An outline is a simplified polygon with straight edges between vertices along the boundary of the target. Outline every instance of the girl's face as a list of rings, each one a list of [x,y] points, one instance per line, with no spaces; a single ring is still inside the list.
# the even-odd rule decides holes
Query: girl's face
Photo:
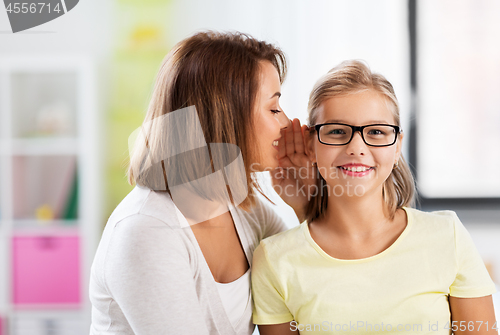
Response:
[[[316,133],[308,139],[308,154],[312,161],[317,163],[319,171],[330,187],[330,195],[339,197],[344,196],[362,196],[376,192],[381,195],[383,184],[390,174],[400,155],[402,134],[398,138],[393,146],[377,147],[368,146],[363,140],[360,133],[356,132],[349,144],[338,146],[325,145],[319,142]],[[332,122],[348,124],[354,126],[361,126],[373,124],[383,124],[396,125],[392,112],[388,107],[386,100],[377,91],[370,90],[331,98],[323,102],[319,107],[317,124]]]
[[[277,168],[279,163],[277,158],[278,150],[278,141],[281,137],[280,130],[287,127],[290,122],[278,103],[281,95],[281,85],[278,72],[271,62],[261,61],[260,79],[254,111],[254,127],[256,134],[256,151],[260,159],[252,165],[253,171],[263,171],[268,168]]]

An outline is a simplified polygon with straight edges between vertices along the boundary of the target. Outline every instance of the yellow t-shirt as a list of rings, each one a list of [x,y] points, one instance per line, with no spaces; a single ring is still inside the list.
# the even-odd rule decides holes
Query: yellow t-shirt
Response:
[[[468,233],[454,212],[446,211],[428,213],[409,208],[404,208],[407,214],[407,226],[400,236],[389,248],[378,254],[364,259],[344,260],[333,258],[323,251],[311,237],[307,223],[263,240],[255,251],[253,258],[252,277],[252,292],[254,300],[253,320],[255,324],[276,324],[291,322],[291,329],[298,329],[301,334],[367,334],[381,331],[396,334],[450,334],[450,310],[447,295],[458,297],[479,297],[494,294],[495,287]]]

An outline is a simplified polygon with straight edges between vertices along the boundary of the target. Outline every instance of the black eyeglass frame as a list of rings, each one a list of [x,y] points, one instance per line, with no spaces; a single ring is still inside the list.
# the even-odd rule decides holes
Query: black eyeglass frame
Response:
[[[349,144],[352,140],[356,132],[359,131],[362,138],[365,144],[369,146],[376,147],[382,147],[391,146],[395,144],[397,140],[398,135],[402,133],[402,129],[399,126],[387,124],[373,124],[361,126],[354,126],[346,124],[340,123],[325,123],[321,124],[314,125],[314,129],[315,129],[317,133],[317,137],[319,142],[325,145],[340,146]],[[350,139],[344,144],[336,144],[326,143],[321,141],[319,132],[320,128],[325,125],[339,125],[351,127],[352,131]],[[389,144],[380,145],[376,145],[368,144],[365,139],[363,134],[363,130],[368,127],[372,127],[373,126],[389,126],[395,129],[395,137],[393,142]]]

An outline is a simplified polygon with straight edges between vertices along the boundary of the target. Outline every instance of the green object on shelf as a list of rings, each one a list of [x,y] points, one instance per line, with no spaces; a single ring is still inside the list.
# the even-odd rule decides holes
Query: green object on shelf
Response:
[[[74,177],[73,183],[71,189],[63,214],[62,219],[67,220],[73,220],[77,219],[78,213],[78,173],[75,172]]]

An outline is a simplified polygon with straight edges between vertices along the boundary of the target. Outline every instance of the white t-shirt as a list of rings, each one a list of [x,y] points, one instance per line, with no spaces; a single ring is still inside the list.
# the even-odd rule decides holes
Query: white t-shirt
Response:
[[[250,268],[243,275],[234,281],[229,283],[216,283],[224,308],[232,325],[236,327],[239,321],[244,314],[245,309],[251,298],[250,283]]]
[[[248,298],[242,317],[234,327],[225,310],[215,282],[191,228],[181,221],[178,210],[166,192],[155,192],[143,187],[135,187],[116,208],[107,222],[92,265],[89,294],[92,305],[92,323],[90,329],[91,335],[118,334],[154,335],[169,334],[198,335],[251,335],[255,326],[251,323],[252,303]],[[263,238],[285,230],[285,224],[269,206],[258,199],[250,214],[238,208],[231,210],[236,230],[248,262],[252,263],[253,252]]]

